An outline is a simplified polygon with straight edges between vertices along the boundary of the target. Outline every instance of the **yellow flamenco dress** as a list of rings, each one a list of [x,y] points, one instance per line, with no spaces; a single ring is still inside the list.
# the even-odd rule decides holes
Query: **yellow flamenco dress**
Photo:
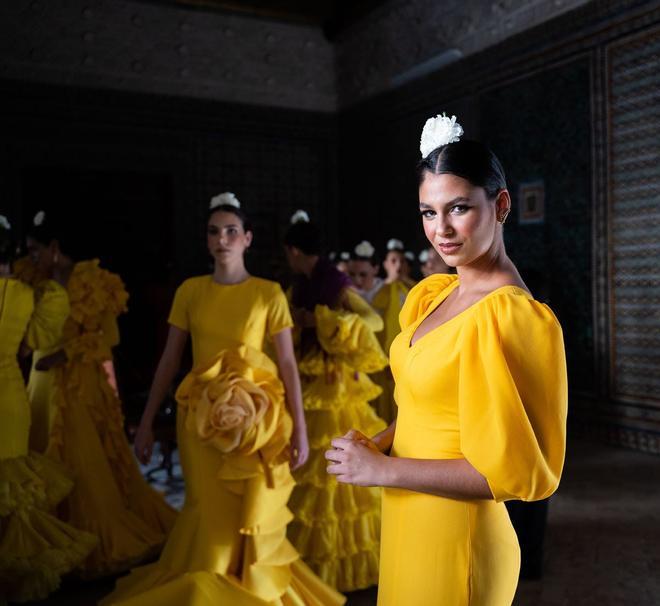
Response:
[[[288,451],[292,422],[285,407],[283,387],[278,377],[276,365],[262,352],[265,338],[292,326],[286,298],[277,283],[253,277],[234,285],[219,285],[209,275],[186,280],[177,290],[169,319],[170,324],[191,333],[194,367],[177,389],[177,426],[179,451],[186,487],[186,501],[158,562],[138,568],[117,583],[115,591],[102,601],[103,606],[182,606],[333,606],[343,604],[345,598],[326,585],[303,563],[286,537],[286,527],[292,516],[286,505],[294,484],[289,468]]]
[[[27,450],[30,422],[30,409],[22,374],[17,361],[18,350],[22,342],[31,348],[46,347],[60,339],[62,326],[69,312],[68,298],[64,289],[52,280],[42,283],[36,302],[33,288],[15,279],[0,277],[0,604],[5,599],[16,602],[44,599],[59,586],[61,576],[76,568],[97,544],[93,535],[80,531],[57,519],[49,512],[73,489],[73,484],[60,465],[41,455]]]
[[[486,478],[495,500],[458,500],[398,489],[384,488],[381,546],[381,571],[378,606],[441,604],[445,606],[503,606],[511,604],[517,586],[520,556],[517,539],[503,501],[513,499],[532,501],[546,498],[557,489],[564,461],[567,405],[567,376],[561,327],[550,309],[517,286],[503,286],[410,344],[417,327],[459,284],[456,276],[435,274],[420,282],[409,294],[400,316],[402,331],[391,347],[391,362],[399,410],[391,456],[422,459],[466,459]]]
[[[375,296],[372,302],[372,306],[383,318],[384,330],[378,333],[379,340],[384,351],[389,352],[392,343],[400,331],[399,315],[409,291],[410,287],[401,280],[396,280],[392,282],[384,284]],[[372,377],[383,391],[374,403],[378,415],[389,424],[396,418],[396,405],[394,399],[394,381],[389,366]]]
[[[359,487],[340,483],[326,471],[327,464],[324,454],[333,438],[343,435],[351,429],[361,430],[365,435],[372,435],[387,427],[368,403],[380,394],[380,389],[366,375],[382,369],[388,362],[375,335],[383,326],[381,317],[351,288],[344,290],[348,309],[334,310],[325,305],[317,305],[314,311],[316,322],[316,343],[299,361],[305,412],[310,443],[310,456],[306,465],[295,474],[296,482],[290,505],[295,517],[289,529],[289,537],[307,564],[326,582],[340,591],[352,591],[377,584],[381,501],[381,488]]]
[[[63,464],[75,474],[75,487],[57,510],[62,520],[97,535],[99,544],[82,566],[83,576],[100,576],[128,569],[140,561],[158,553],[176,517],[176,513],[142,476],[125,435],[121,402],[109,382],[104,364],[112,359],[112,349],[119,341],[116,317],[125,310],[128,296],[119,277],[99,267],[98,259],[76,263],[67,284],[71,311],[65,323],[61,341],[53,347],[35,353],[35,363],[44,356],[62,348],[66,353],[67,363],[47,371],[40,371],[33,367],[30,377],[29,392],[37,432],[48,435],[46,454]]]

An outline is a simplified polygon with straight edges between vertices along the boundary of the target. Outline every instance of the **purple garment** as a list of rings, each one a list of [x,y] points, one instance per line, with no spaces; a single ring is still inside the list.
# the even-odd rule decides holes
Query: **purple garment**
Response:
[[[303,308],[309,311],[314,311],[316,305],[326,305],[331,308],[337,308],[341,292],[352,284],[348,276],[341,272],[328,260],[320,257],[309,278],[304,275],[299,275],[293,285],[292,294],[292,304],[294,308]],[[305,328],[301,331],[300,344],[300,352],[302,358],[311,348],[318,347],[318,343],[315,328]]]
[[[293,307],[304,308],[312,312],[316,305],[326,305],[331,308],[336,308],[341,292],[346,288],[351,286],[351,282],[348,276],[337,269],[331,262],[324,258],[319,258],[309,278],[304,275],[299,275],[293,285],[292,298]]]

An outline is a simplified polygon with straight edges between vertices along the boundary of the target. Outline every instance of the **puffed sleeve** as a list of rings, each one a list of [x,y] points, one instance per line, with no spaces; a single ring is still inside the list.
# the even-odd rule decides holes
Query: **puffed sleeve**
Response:
[[[186,331],[190,331],[189,305],[190,301],[192,283],[187,279],[177,288],[168,319],[168,323],[176,327]]]
[[[316,328],[318,341],[325,352],[356,370],[367,373],[375,372],[387,366],[387,359],[373,330],[368,322],[364,320],[363,316],[354,311],[334,310],[318,304],[315,309]],[[372,309],[369,313],[375,315],[379,321],[379,325],[382,329],[382,319]]]
[[[269,336],[272,336],[287,328],[293,328],[293,321],[290,313],[288,301],[279,284],[273,283],[273,292],[269,298],[267,318],[267,331]]]
[[[399,316],[399,322],[402,330],[406,328],[412,324],[427,311],[429,307],[438,296],[447,288],[457,281],[457,276],[449,274],[433,274],[420,282],[411,289],[407,295]]]
[[[561,327],[550,309],[525,294],[502,293],[490,297],[475,309],[461,336],[458,394],[461,449],[465,457],[486,479],[496,501],[515,499],[531,501],[547,498],[557,489],[562,470],[565,452],[567,404],[567,377],[564,347]]]
[[[69,298],[66,289],[52,279],[40,283],[35,292],[35,308],[27,328],[25,340],[30,349],[39,350],[49,349],[61,341],[64,324],[70,312]]]

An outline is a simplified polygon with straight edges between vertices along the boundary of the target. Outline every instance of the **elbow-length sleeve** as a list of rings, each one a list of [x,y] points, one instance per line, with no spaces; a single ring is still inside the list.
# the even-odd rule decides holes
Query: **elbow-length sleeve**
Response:
[[[547,498],[556,490],[562,471],[565,453],[567,402],[567,383],[565,354],[561,328],[550,308],[522,294],[492,296],[480,304],[463,333],[460,351],[458,394],[461,451],[466,458],[486,479],[496,501],[516,499],[531,501]]]
[[[28,346],[34,350],[47,350],[61,341],[64,324],[70,312],[69,298],[65,288],[53,280],[41,282],[35,293],[35,308],[27,328],[25,339]]]

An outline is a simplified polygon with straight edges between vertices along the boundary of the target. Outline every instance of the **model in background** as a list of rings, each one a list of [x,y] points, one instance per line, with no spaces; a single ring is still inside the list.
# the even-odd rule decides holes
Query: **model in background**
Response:
[[[306,462],[308,449],[300,386],[291,336],[292,321],[286,299],[279,284],[249,275],[243,257],[253,238],[249,221],[235,196],[227,192],[212,199],[207,222],[207,248],[214,261],[213,274],[187,279],[176,292],[169,319],[169,332],[135,442],[136,453],[143,462],[150,460],[153,444],[153,420],[181,365],[183,352],[189,337],[192,342],[194,367],[178,388],[177,436],[186,492],[186,501],[158,563],[137,569],[118,583],[115,591],[102,604],[178,606],[261,606],[265,604],[331,606],[343,603],[343,597],[320,581],[305,564],[285,537],[291,514],[286,505],[294,484],[290,471]],[[271,341],[277,355],[277,365],[262,352],[266,341]]]
[[[111,385],[104,365],[112,359],[112,348],[119,343],[117,316],[125,310],[128,296],[119,277],[101,268],[98,260],[76,261],[68,248],[73,245],[63,217],[47,216],[41,211],[36,216],[27,238],[28,249],[39,273],[51,276],[66,287],[70,303],[70,312],[64,324],[61,339],[51,347],[36,350],[28,388],[38,437],[47,436],[46,453],[69,468],[75,477],[75,487],[58,509],[62,520],[98,536],[99,544],[83,564],[83,573],[88,576],[106,575],[127,569],[144,559],[158,554],[177,514],[142,477],[124,432],[121,402]]]
[[[15,249],[9,221],[0,215],[0,488],[0,596],[13,602],[42,600],[58,588],[61,576],[78,567],[95,547],[97,540],[94,535],[78,530],[54,517],[51,512],[72,490],[73,482],[59,464],[40,454],[29,451],[30,408],[23,378],[17,357],[29,354],[30,350],[49,347],[59,341],[64,323],[69,313],[68,297],[64,288],[53,280],[42,281],[38,291],[14,277],[11,266]]]
[[[355,487],[340,483],[327,474],[324,454],[333,436],[357,427],[367,434],[385,427],[384,421],[377,416],[369,403],[381,391],[365,374],[381,370],[387,361],[375,335],[383,326],[381,318],[351,287],[349,279],[322,256],[320,232],[304,213],[299,210],[285,236],[285,252],[291,269],[298,276],[289,295],[296,327],[295,338],[310,445],[310,461],[295,475],[297,483],[289,503],[295,517],[288,535],[304,559],[324,581],[342,591],[353,591],[378,583],[378,560],[380,525],[380,489]]]

